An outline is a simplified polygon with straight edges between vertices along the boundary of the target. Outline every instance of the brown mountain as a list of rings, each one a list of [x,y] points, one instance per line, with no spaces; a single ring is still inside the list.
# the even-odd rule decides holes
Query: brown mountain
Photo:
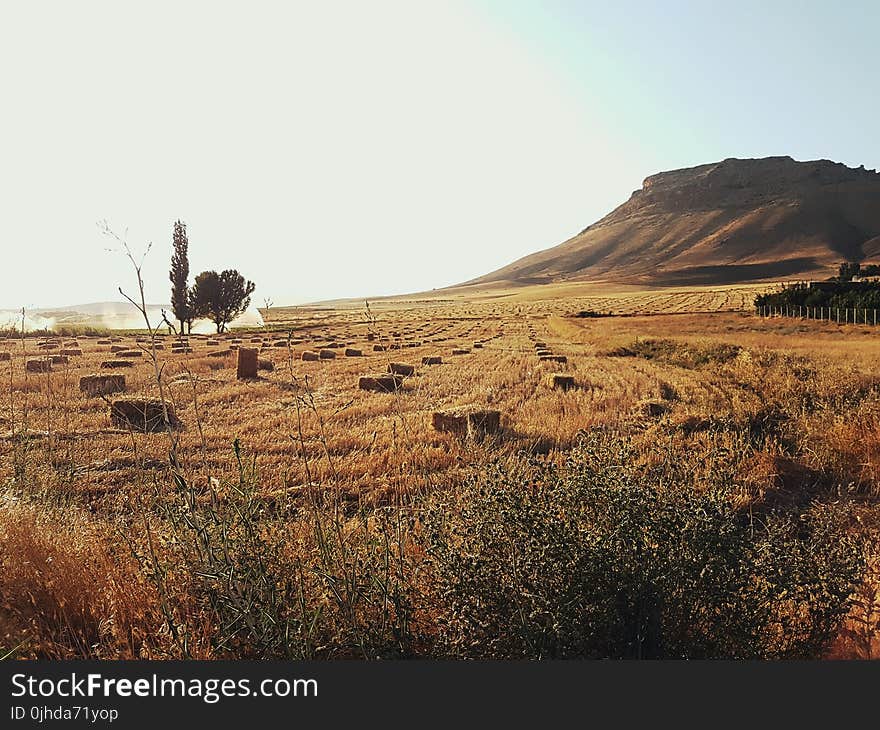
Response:
[[[651,175],[626,203],[564,243],[526,257],[467,284],[502,283],[535,284],[565,281],[607,281],[656,285],[720,284],[795,277],[816,278],[831,276],[841,261],[880,261],[880,174],[872,170],[856,169],[826,160],[798,162],[788,156],[759,159],[735,159]]]

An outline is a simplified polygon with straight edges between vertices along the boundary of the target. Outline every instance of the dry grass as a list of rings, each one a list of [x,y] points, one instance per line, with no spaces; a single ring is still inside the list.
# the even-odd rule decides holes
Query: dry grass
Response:
[[[696,458],[707,450],[730,450],[744,507],[756,509],[813,499],[853,501],[861,517],[852,529],[877,535],[880,456],[880,394],[875,386],[879,346],[871,328],[789,320],[761,320],[742,311],[754,291],[745,287],[709,290],[612,294],[541,300],[495,294],[482,299],[385,303],[377,309],[272,310],[271,331],[238,333],[219,338],[223,347],[236,337],[273,365],[254,380],[237,380],[234,353],[212,358],[218,346],[193,335],[190,353],[159,351],[166,393],[183,425],[176,448],[180,472],[204,504],[220,498],[241,476],[231,445],[237,440],[256,479],[256,500],[265,506],[292,505],[287,559],[305,566],[317,553],[304,504],[331,504],[372,524],[386,507],[410,504],[421,496],[456,487],[475,465],[529,456],[556,460],[590,429],[614,429],[631,436],[647,468],[659,449],[684,448]],[[0,627],[5,645],[29,656],[209,656],[212,625],[207,613],[184,653],[168,631],[168,610],[181,622],[195,614],[193,590],[183,572],[173,572],[164,584],[147,580],[151,568],[133,560],[132,554],[148,554],[147,541],[172,539],[161,515],[174,494],[166,434],[131,434],[111,427],[107,402],[79,392],[79,377],[99,372],[112,347],[94,336],[58,339],[59,348],[83,350],[48,373],[26,373],[25,361],[42,356],[38,338],[0,342],[12,358],[0,364],[0,475],[6,496],[0,504]],[[432,412],[463,406],[501,411],[502,433],[475,440],[433,429]],[[387,372],[391,363],[440,356],[443,364],[417,368],[395,394],[359,391],[359,376]],[[855,613],[834,649],[834,656],[865,656],[877,642]],[[153,398],[159,395],[148,356],[126,370],[126,396]],[[364,624],[378,619],[371,609],[346,618],[341,610],[334,621]],[[566,358],[566,364],[539,361],[535,342]],[[576,388],[546,387],[553,373],[573,377]],[[624,312],[624,317],[572,318],[580,310]],[[312,586],[314,605],[334,603],[322,586]],[[339,353],[335,359],[301,360],[303,351]],[[363,357],[341,357],[347,347],[363,351]],[[876,598],[876,574],[863,590]],[[124,347],[147,346],[126,335]]]

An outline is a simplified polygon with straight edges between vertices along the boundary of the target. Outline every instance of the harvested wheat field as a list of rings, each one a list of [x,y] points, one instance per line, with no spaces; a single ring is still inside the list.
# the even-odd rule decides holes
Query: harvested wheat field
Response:
[[[491,621],[510,622],[502,595],[512,588],[498,544],[513,544],[536,509],[566,510],[545,501],[556,495],[556,470],[595,469],[604,479],[642,485],[660,511],[679,487],[689,500],[714,499],[724,489],[730,514],[808,523],[833,510],[829,523],[783,550],[787,561],[803,551],[824,551],[829,563],[814,567],[822,601],[805,617],[798,599],[790,597],[765,618],[758,636],[723,650],[736,656],[871,656],[879,647],[880,347],[876,330],[792,319],[759,319],[744,306],[750,291],[635,293],[632,297],[386,302],[366,308],[276,310],[264,328],[213,337],[189,336],[186,349],[158,334],[154,339],[123,334],[117,344],[97,336],[6,338],[0,363],[0,629],[7,645],[33,657],[469,656],[467,605],[494,609]],[[152,404],[147,428],[110,415],[123,388],[126,401]],[[255,632],[242,627],[240,609],[222,597],[247,598],[249,615],[282,627]],[[484,643],[480,656],[528,654],[518,638]],[[508,504],[493,489],[514,474],[530,487]],[[479,596],[451,578],[458,570],[475,570],[483,590],[499,593]],[[43,367],[47,344],[83,354]],[[556,649],[590,655],[588,639],[571,638]],[[840,546],[867,545],[867,559],[856,559]],[[364,387],[395,372],[394,388]],[[627,316],[577,316],[582,311],[618,310]],[[477,411],[493,418],[469,428],[467,415]],[[238,588],[204,575],[235,574]],[[818,572],[832,568],[839,583],[821,583]],[[241,342],[247,377],[236,377]],[[172,417],[162,427],[162,399]]]

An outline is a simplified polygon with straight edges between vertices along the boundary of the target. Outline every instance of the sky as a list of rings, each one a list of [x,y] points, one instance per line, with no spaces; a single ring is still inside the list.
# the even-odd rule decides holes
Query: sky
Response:
[[[143,265],[148,301],[167,302],[172,223],[181,218],[188,226],[191,270],[235,268],[256,283],[255,304],[268,297],[277,305],[428,290],[466,281],[572,236],[623,202],[649,174],[734,157],[792,156],[880,168],[880,62],[876,42],[879,2],[576,2],[572,0],[372,0],[368,2],[106,2],[35,1],[2,4],[0,21],[0,308],[43,307],[121,299],[116,289],[134,290],[132,266],[96,224],[105,219],[138,256],[152,243]]]

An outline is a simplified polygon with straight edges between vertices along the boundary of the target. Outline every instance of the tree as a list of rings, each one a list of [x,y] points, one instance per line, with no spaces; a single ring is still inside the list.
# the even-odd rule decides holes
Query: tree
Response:
[[[169,277],[172,285],[171,296],[171,303],[174,316],[180,324],[180,333],[183,334],[185,323],[191,323],[193,319],[189,304],[188,280],[189,276],[188,243],[185,223],[179,220],[174,223],[173,236],[173,252]]]
[[[189,305],[195,317],[210,318],[216,326],[218,334],[225,331],[226,325],[247,309],[250,304],[251,295],[255,289],[255,283],[246,280],[237,270],[225,270],[219,274],[215,271],[204,271],[196,277],[194,285],[190,291]]]
[[[844,262],[839,265],[838,279],[841,281],[851,281],[854,276],[860,275],[861,271],[861,265],[857,262]]]

